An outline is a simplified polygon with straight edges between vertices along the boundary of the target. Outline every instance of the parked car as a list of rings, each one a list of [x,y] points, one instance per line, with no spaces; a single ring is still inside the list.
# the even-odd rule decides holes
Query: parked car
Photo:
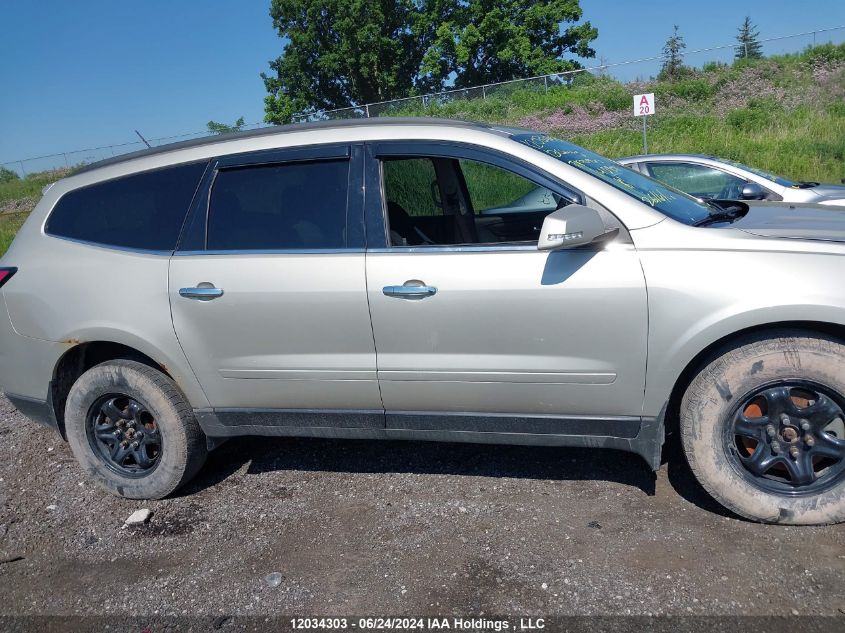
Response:
[[[845,185],[823,184],[816,182],[796,182],[737,162],[708,155],[684,154],[655,154],[626,157],[617,161],[622,164],[696,197],[721,200],[763,200],[802,204],[811,203],[840,206],[845,206]]]
[[[657,470],[665,432],[679,433],[691,469],[714,498],[743,517],[775,523],[818,524],[845,520],[845,231],[845,215],[818,205],[799,210],[739,203],[728,210],[710,206],[585,149],[543,134],[448,120],[391,118],[280,127],[172,144],[97,163],[49,188],[0,262],[4,310],[0,318],[0,385],[20,412],[62,433],[82,467],[103,488],[128,498],[164,498],[192,478],[212,449],[227,437],[246,435],[453,441],[610,448],[636,453]],[[558,202],[518,212],[511,204],[541,187]]]

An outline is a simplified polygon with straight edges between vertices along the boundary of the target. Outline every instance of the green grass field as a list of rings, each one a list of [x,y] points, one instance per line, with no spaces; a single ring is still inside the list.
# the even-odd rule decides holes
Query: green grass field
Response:
[[[4,254],[8,248],[17,232],[23,224],[30,212],[21,212],[0,216],[0,255]]]
[[[45,186],[67,175],[71,170],[54,170],[31,174],[24,178],[0,183],[0,257],[5,253],[18,231],[41,196]]]
[[[424,106],[410,104],[388,112],[396,116],[435,116],[477,120],[545,131],[612,158],[642,153],[641,121],[632,116],[632,94],[655,92],[658,114],[649,118],[649,150],[654,153],[673,152],[708,153],[732,159],[793,179],[837,183],[845,177],[845,45],[826,44],[798,54],[732,64],[705,64],[704,69],[690,69],[682,79],[674,81],[651,81],[625,85],[607,77],[577,75],[570,85],[521,87],[513,84],[486,97]],[[65,175],[67,171],[37,173],[20,180],[0,184],[0,255],[5,252],[45,185]],[[509,201],[491,197],[490,191],[510,191],[515,199],[523,193],[517,180],[509,190],[499,174],[485,172],[480,166],[463,165],[475,208],[485,208]],[[430,191],[430,174],[423,170],[413,174],[406,187],[395,186],[396,198],[409,212],[430,213],[431,196],[420,202],[418,191]],[[491,178],[497,179],[497,188],[484,186]]]

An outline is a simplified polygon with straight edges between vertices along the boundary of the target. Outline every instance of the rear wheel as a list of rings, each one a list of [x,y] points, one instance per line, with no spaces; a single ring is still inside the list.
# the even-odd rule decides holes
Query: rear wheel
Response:
[[[207,454],[206,441],[190,407],[172,380],[157,370],[136,361],[116,360],[97,365],[83,374],[72,387],[66,404],[65,423],[69,444],[81,466],[98,484],[117,495],[137,499],[153,499],[166,497],[193,477],[203,464]]]
[[[845,520],[845,346],[834,339],[792,331],[786,331],[767,336],[754,336],[729,349],[702,369],[691,383],[681,403],[681,437],[687,459],[694,473],[707,491],[719,502],[742,516],[760,521],[788,524],[814,524],[835,523]]]

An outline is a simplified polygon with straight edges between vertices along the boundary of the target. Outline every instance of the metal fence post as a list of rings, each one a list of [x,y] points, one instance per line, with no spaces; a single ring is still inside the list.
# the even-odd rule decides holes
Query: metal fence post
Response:
[[[365,107],[366,113],[366,117],[369,118],[370,118],[369,104],[366,104]]]
[[[548,75],[544,76],[544,84],[545,90],[547,93],[548,89]]]
[[[20,167],[21,167],[21,171],[24,177],[26,177],[27,174],[25,170],[23,165],[23,161],[19,161]]]

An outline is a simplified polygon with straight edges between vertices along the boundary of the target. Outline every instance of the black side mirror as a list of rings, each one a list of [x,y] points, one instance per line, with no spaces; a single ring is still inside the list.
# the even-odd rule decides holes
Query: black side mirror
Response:
[[[741,188],[741,198],[744,200],[762,200],[766,197],[765,192],[759,184],[752,182],[748,182]]]

